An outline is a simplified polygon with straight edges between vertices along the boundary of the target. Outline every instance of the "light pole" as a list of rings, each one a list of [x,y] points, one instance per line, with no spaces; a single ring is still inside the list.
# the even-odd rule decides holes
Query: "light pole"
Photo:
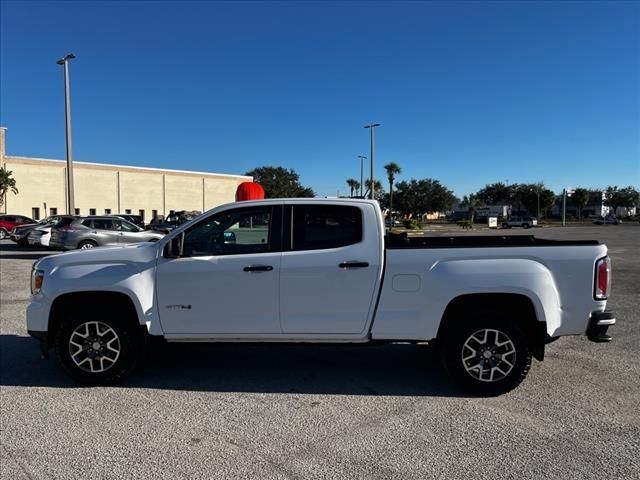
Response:
[[[374,133],[375,127],[381,126],[377,123],[366,125],[363,127],[370,130],[370,170],[371,168],[370,177],[370,199],[374,199],[375,188],[374,181]]]
[[[362,199],[363,195],[364,182],[363,171],[363,161],[367,159],[367,157],[362,155],[357,155],[360,160],[360,193],[359,195]]]
[[[65,89],[65,108],[66,130],[66,145],[67,167],[67,214],[72,215],[75,213],[74,198],[73,173],[72,148],[71,127],[71,117],[70,104],[69,85],[68,64],[70,60],[76,58],[75,54],[69,53],[63,58],[55,62],[59,65],[63,65]]]

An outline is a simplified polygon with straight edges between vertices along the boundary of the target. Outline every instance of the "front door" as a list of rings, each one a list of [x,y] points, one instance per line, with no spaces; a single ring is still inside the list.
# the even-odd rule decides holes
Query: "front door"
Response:
[[[199,222],[185,231],[181,258],[159,258],[157,272],[157,301],[161,323],[165,334],[219,335],[223,336],[273,334],[281,333],[279,318],[279,281],[281,254],[281,206],[266,205],[257,207],[240,207],[213,214]]]

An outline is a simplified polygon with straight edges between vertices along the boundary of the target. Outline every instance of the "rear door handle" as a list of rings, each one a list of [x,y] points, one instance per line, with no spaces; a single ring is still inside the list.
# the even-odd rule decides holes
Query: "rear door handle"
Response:
[[[339,264],[339,268],[343,269],[360,268],[365,268],[369,266],[369,262],[343,262]]]
[[[250,265],[252,266],[247,266],[243,268],[244,273],[245,272],[256,272],[271,271],[273,270],[273,266],[265,265]]]

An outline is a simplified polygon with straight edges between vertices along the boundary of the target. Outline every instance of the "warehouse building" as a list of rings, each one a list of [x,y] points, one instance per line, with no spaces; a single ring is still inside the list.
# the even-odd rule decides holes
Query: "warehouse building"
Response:
[[[128,213],[141,215],[147,223],[158,215],[168,216],[172,211],[189,210],[205,211],[218,205],[234,201],[237,187],[240,183],[253,180],[247,176],[105,164],[73,161],[74,180],[75,214],[81,215],[122,214]],[[12,172],[19,191],[17,195],[7,192],[1,213],[21,214],[38,220],[50,215],[66,213],[66,161],[7,155],[5,151],[5,129],[0,127],[0,164]]]

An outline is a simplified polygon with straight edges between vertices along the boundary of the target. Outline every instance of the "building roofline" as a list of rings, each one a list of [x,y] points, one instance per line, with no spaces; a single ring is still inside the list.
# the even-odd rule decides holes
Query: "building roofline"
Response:
[[[78,161],[73,160],[73,164],[80,166],[84,165],[91,166],[117,168],[140,170],[149,172],[166,173],[174,173],[211,176],[223,177],[241,179],[239,178],[253,180],[252,176],[197,171],[172,169],[148,167],[125,165],[102,163]],[[19,160],[50,162],[66,164],[66,160],[53,159],[21,156],[8,155],[4,155],[4,160]]]

